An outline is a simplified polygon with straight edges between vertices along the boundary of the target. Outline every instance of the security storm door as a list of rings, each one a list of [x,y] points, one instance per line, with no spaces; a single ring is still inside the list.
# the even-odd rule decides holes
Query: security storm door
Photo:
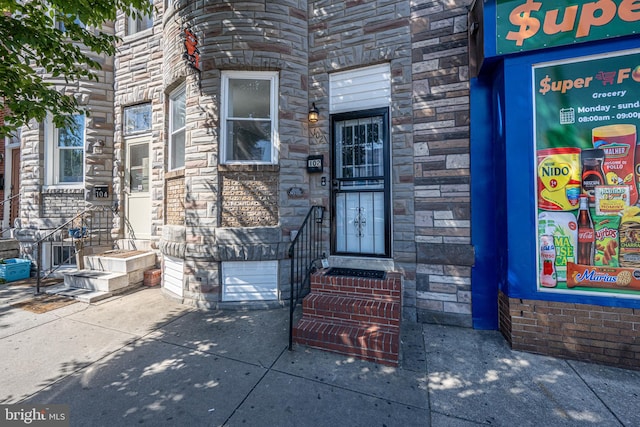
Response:
[[[125,226],[125,233],[128,239],[149,239],[151,235],[150,177],[149,150],[149,138],[143,136],[142,138],[128,139],[126,143],[125,197],[125,207],[126,211]]]
[[[332,116],[333,155],[332,180],[332,253],[338,255],[379,256],[386,257],[390,256],[390,169],[388,113],[387,107],[359,112],[336,114]]]

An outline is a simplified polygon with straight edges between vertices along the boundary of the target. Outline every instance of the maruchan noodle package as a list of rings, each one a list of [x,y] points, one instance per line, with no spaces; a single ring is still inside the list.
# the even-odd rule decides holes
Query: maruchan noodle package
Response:
[[[630,194],[629,187],[625,185],[611,185],[607,186],[596,186],[594,189],[596,215],[619,215],[625,208],[629,207]]]
[[[620,216],[593,216],[595,239],[594,265],[598,266],[619,267],[619,232]]]

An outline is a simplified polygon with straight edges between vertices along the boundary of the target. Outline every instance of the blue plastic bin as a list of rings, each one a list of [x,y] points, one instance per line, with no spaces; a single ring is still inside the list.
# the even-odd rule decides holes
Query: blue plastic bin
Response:
[[[10,259],[5,259],[3,264],[0,264],[0,278],[4,279],[6,282],[10,282],[14,281],[28,278],[30,275],[31,264],[31,260],[25,259],[12,258]]]

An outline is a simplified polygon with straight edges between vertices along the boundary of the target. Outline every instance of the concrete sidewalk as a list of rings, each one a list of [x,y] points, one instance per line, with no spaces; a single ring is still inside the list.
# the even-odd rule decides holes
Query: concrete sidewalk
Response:
[[[287,351],[288,310],[207,312],[184,307],[164,297],[159,288],[148,288],[90,305],[77,303],[42,314],[34,314],[10,305],[20,299],[29,298],[32,288],[0,285],[0,403],[69,404],[71,426],[193,425],[198,426],[481,426],[640,426],[640,372],[532,355],[511,350],[499,333],[433,325],[404,324],[400,368],[391,368],[296,345],[293,352]]]

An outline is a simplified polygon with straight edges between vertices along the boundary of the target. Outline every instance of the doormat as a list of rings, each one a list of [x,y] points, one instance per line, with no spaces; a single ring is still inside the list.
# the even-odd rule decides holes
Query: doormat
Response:
[[[342,276],[363,278],[380,279],[386,279],[386,271],[376,270],[355,269],[351,268],[332,268],[324,275],[329,276]]]
[[[25,310],[33,313],[40,314],[66,306],[78,302],[74,299],[57,295],[39,295],[29,300],[11,304],[11,306]]]

